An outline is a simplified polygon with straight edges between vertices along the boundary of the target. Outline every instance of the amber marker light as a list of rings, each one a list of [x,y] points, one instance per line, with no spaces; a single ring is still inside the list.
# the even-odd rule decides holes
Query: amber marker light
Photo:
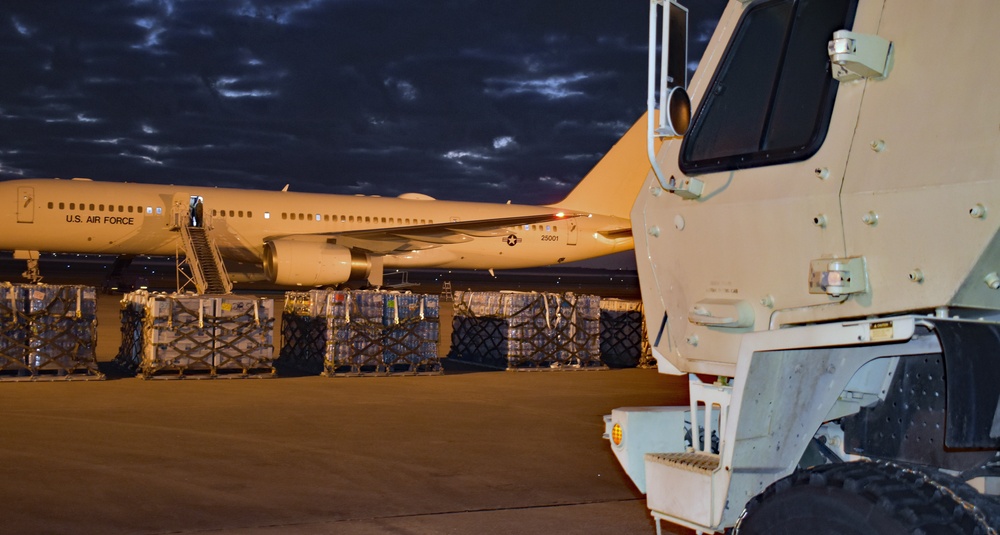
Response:
[[[614,445],[619,446],[621,445],[623,438],[623,433],[621,425],[619,423],[615,423],[612,429],[611,438]]]

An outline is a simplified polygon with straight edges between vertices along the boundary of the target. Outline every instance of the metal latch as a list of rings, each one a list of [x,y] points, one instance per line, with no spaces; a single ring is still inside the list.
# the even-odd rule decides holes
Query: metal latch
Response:
[[[831,75],[840,82],[847,82],[863,78],[883,79],[887,76],[892,65],[892,56],[893,48],[891,42],[879,36],[852,32],[848,30],[835,31],[832,39],[828,44],[828,51],[832,64]]]
[[[809,286],[809,292],[813,294],[826,294],[836,298],[844,294],[863,293],[868,291],[868,283],[866,262],[864,256],[839,259],[818,259],[810,262]]]

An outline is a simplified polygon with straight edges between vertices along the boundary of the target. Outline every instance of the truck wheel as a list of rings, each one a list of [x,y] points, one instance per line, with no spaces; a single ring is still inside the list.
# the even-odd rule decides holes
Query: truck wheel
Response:
[[[806,533],[812,535],[985,534],[985,526],[970,515],[969,511],[953,498],[940,492],[936,487],[925,480],[922,474],[893,465],[868,462],[854,462],[823,465],[800,471],[774,483],[750,501],[733,535],[786,535]]]

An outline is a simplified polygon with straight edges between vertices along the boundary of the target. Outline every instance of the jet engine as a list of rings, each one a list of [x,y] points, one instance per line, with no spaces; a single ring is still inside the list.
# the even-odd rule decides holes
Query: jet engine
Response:
[[[367,278],[372,268],[371,256],[367,253],[332,244],[291,240],[273,240],[265,243],[263,254],[263,264],[266,276],[271,281],[280,285],[318,286],[339,284],[352,280],[363,280]]]

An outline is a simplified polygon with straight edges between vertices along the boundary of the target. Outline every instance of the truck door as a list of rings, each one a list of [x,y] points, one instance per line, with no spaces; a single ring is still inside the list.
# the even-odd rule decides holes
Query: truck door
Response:
[[[18,199],[17,202],[17,223],[32,223],[34,214],[34,198],[33,187],[22,186],[17,188]]]
[[[815,308],[829,306],[835,297],[810,291],[810,272],[816,261],[844,257],[845,247],[840,196],[864,86],[839,83],[830,75],[828,45],[834,33],[856,22],[851,0],[833,0],[829,2],[758,2],[727,11],[718,26],[732,29],[728,47],[724,39],[710,45],[690,87],[695,114],[685,138],[667,140],[655,158],[667,184],[653,182],[638,199],[632,214],[637,257],[647,256],[655,268],[647,273],[640,267],[644,295],[661,295],[663,302],[647,305],[654,338],[660,334],[661,323],[672,331],[661,338],[677,344],[690,360],[735,359],[739,336],[724,336],[745,329],[762,329],[792,321],[807,321]],[[675,176],[677,180],[696,179],[704,185],[696,201],[664,193]],[[875,1],[859,8],[855,31],[872,31],[868,13],[878,11]]]

